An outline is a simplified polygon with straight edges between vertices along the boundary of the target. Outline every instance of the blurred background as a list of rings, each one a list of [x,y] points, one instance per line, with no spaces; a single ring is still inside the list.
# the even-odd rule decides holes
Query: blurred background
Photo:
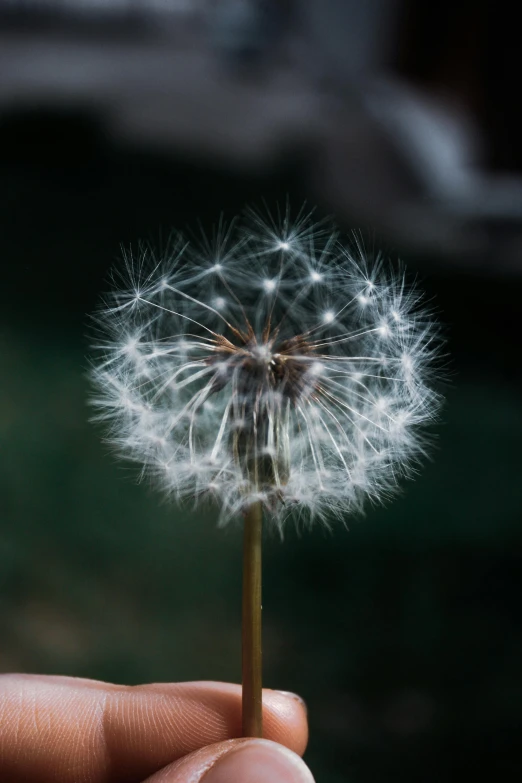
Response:
[[[312,739],[305,757],[319,783],[429,782],[511,778],[522,769],[519,750],[522,719],[522,395],[520,350],[522,285],[522,159],[519,72],[520,29],[506,2],[385,0],[0,0],[0,454],[0,670],[55,673],[125,682],[240,678],[241,536],[239,526],[217,531],[212,510],[193,514],[168,505],[109,454],[88,416],[86,369],[88,319],[123,244],[162,241],[173,227],[211,230],[221,216],[232,217],[246,204],[309,203],[347,229],[362,228],[389,257],[403,257],[437,307],[449,344],[451,379],[432,460],[394,502],[329,533],[317,527],[298,536],[289,524],[284,542],[267,536],[264,564],[264,673],[266,687],[298,691],[308,703]]]

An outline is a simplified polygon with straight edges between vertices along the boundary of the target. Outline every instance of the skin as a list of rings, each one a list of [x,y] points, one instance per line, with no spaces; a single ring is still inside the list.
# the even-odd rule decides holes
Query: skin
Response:
[[[0,675],[0,780],[5,783],[167,783],[256,783],[264,779],[287,783],[313,783],[313,778],[299,757],[305,751],[308,735],[306,710],[301,699],[293,694],[265,689],[263,693],[264,740],[237,739],[241,733],[241,686],[216,682],[173,683],[124,686],[77,678],[20,674]]]

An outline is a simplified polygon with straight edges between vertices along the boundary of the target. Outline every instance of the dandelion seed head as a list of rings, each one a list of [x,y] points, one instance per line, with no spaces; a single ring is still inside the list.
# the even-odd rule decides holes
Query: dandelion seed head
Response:
[[[427,448],[422,425],[432,422],[441,400],[432,387],[437,331],[416,290],[408,287],[402,271],[394,272],[379,258],[374,262],[365,257],[359,240],[341,239],[333,228],[317,225],[303,212],[292,222],[287,213],[272,219],[250,210],[242,223],[218,230],[213,243],[197,248],[178,240],[179,251],[162,260],[142,250],[125,255],[126,290],[117,289],[98,314],[101,335],[92,372],[96,415],[109,429],[109,439],[120,453],[138,463],[174,499],[210,497],[222,507],[222,523],[258,499],[277,526],[294,511],[329,524],[329,518],[361,511],[365,502],[386,499]]]

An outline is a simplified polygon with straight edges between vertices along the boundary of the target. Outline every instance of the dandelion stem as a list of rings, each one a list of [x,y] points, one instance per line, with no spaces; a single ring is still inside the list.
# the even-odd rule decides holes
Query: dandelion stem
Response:
[[[247,737],[262,737],[262,658],[261,635],[261,595],[262,507],[260,502],[255,502],[244,513],[243,585],[242,636],[242,734]]]

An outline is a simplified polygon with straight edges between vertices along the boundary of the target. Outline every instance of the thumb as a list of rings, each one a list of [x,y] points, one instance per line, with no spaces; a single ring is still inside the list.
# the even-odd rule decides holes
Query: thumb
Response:
[[[312,774],[299,756],[284,746],[268,740],[247,738],[230,740],[205,747],[169,765],[146,779],[143,783],[268,783],[315,783]]]

